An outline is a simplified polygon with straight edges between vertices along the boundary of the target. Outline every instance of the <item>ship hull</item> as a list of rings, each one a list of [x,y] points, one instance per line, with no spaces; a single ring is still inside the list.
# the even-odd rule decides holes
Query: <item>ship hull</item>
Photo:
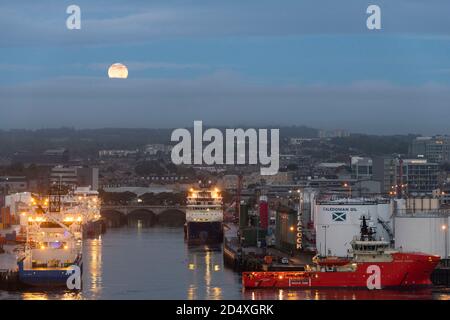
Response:
[[[22,284],[29,286],[38,287],[67,287],[67,281],[71,274],[67,274],[67,270],[63,269],[44,269],[40,268],[32,269],[23,269],[23,260],[18,263],[19,270],[18,274],[19,280]],[[79,267],[82,274],[83,264],[81,258],[79,259],[72,264]]]
[[[322,272],[321,271],[257,272],[244,272],[242,276],[243,286],[247,288],[307,288],[330,287],[347,287],[377,289],[399,287],[427,286],[432,284],[430,278],[432,272],[439,261],[439,257],[421,254],[394,253],[392,262],[370,262],[356,263],[356,269],[352,271]],[[375,273],[379,280],[378,284],[374,278]]]
[[[187,222],[185,226],[185,238],[187,243],[191,245],[214,244],[219,244],[223,242],[223,222]]]

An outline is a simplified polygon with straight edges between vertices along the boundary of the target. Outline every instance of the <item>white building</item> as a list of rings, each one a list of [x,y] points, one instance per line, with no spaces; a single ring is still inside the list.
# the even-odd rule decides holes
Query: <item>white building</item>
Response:
[[[371,158],[366,157],[352,156],[351,158],[351,162],[352,178],[355,179],[371,179],[372,177],[373,162]]]
[[[51,169],[49,180],[50,184],[59,184],[69,186],[78,187],[90,187],[94,190],[97,190],[99,186],[99,168],[90,168],[71,166],[56,166]]]
[[[159,144],[149,144],[144,147],[144,153],[150,155],[155,155],[159,152],[166,154],[170,153],[173,147],[171,145]]]
[[[102,158],[117,158],[126,157],[130,156],[135,155],[138,153],[138,150],[100,150],[99,153],[99,157]]]
[[[376,232],[376,237],[387,241],[391,240],[392,235],[392,224],[391,220],[392,212],[392,207],[389,200],[379,199],[361,199],[345,199],[322,201],[319,200],[315,202],[314,213],[314,223],[316,231],[316,250],[322,255],[329,254],[339,256],[348,256],[348,251],[351,247],[351,242],[355,236],[360,236],[360,229],[363,215],[365,216],[370,227],[374,228]]]

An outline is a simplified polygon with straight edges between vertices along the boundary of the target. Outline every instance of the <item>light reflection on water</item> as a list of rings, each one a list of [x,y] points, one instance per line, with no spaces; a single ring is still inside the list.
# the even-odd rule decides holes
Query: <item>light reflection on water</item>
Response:
[[[22,292],[10,292],[0,291],[0,299],[179,299],[249,299],[254,300],[263,299],[304,300],[338,299],[342,300],[371,299],[450,299],[450,293],[439,293],[430,288],[412,291],[387,290],[377,291],[346,289],[295,290],[279,289],[242,290],[240,275],[223,266],[222,251],[220,247],[187,247],[183,241],[183,228],[123,228],[121,229],[112,229],[97,239],[86,239],[83,246],[84,256],[82,291],[77,293],[60,290],[49,290],[35,289]]]
[[[449,293],[438,292],[436,289],[428,288],[412,290],[387,290],[389,289],[371,291],[364,289],[322,289],[288,290],[284,289],[276,290],[246,290],[243,294],[243,299],[262,300],[271,300],[275,299],[280,300],[427,300],[431,299],[448,300],[450,297]]]
[[[92,298],[95,299],[101,298],[102,280],[102,235],[97,239],[87,240],[86,246],[91,250],[87,251],[90,253],[85,255],[89,260],[84,265],[85,270],[83,278],[83,283],[90,285],[90,290],[92,293]]]

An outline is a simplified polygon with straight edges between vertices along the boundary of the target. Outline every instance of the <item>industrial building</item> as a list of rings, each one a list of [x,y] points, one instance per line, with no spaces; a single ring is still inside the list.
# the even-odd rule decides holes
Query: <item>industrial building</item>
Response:
[[[400,249],[405,251],[422,252],[441,256],[442,257],[449,257],[449,248],[450,246],[448,233],[449,233],[450,218],[449,214],[443,214],[436,211],[434,213],[426,212],[411,214],[397,214],[394,220],[395,246]]]
[[[32,196],[30,192],[21,192],[19,193],[15,193],[8,195],[5,196],[4,199],[3,207],[8,208],[10,215],[17,221],[19,220],[19,216],[21,212],[26,212],[30,209],[30,205],[32,200]]]
[[[370,180],[359,180],[352,185],[351,195],[354,197],[370,197],[381,194],[381,183],[380,181]]]
[[[276,228],[275,230],[276,238],[275,246],[280,249],[289,252],[295,250],[296,244],[296,233],[297,217],[297,213],[294,209],[287,207],[279,207],[276,213]]]
[[[24,176],[4,176],[0,177],[0,191],[2,194],[6,194],[26,191],[28,187],[28,183],[26,177]]]
[[[392,208],[390,201],[385,199],[366,199],[362,198],[360,199],[317,200],[315,205],[314,222],[316,234],[316,248],[318,253],[325,255],[347,256],[351,247],[350,243],[354,238],[359,236],[361,223],[363,215],[368,220],[369,226],[375,229],[376,233],[376,238],[392,241],[393,237],[391,220]]]

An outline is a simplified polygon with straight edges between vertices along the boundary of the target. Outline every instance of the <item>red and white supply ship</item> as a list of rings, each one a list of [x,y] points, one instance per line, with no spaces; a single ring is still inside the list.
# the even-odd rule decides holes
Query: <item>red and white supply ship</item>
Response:
[[[373,240],[373,230],[368,226],[363,216],[360,238],[352,241],[352,258],[321,257],[315,257],[311,266],[307,265],[300,271],[285,271],[243,272],[242,276],[243,286],[247,288],[303,288],[326,287],[356,287],[372,289],[380,289],[394,287],[407,287],[431,285],[430,275],[440,260],[439,256],[421,253],[401,252],[390,248],[389,242]]]

